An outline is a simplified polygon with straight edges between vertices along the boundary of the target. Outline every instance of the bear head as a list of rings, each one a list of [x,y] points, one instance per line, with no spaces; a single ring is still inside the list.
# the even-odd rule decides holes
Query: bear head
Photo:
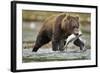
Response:
[[[63,19],[62,23],[62,27],[64,30],[66,34],[73,34],[78,35],[79,33],[79,17],[78,16],[74,17],[76,16],[69,16],[71,15],[67,16]]]

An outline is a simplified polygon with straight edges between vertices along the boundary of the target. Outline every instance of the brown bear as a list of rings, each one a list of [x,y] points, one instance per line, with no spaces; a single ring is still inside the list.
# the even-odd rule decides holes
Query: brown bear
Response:
[[[65,41],[66,38],[67,40],[68,36],[72,35],[70,34],[75,34],[77,36],[79,32],[79,17],[75,16],[77,17],[73,16],[68,15],[67,17],[66,13],[59,13],[61,14],[51,16],[46,19],[43,23],[41,28],[39,32],[34,46],[32,51],[35,52],[37,52],[38,49],[45,44],[46,44],[51,41],[52,43],[52,50],[55,51],[60,50],[58,51],[63,51],[64,49],[63,48],[66,42]]]

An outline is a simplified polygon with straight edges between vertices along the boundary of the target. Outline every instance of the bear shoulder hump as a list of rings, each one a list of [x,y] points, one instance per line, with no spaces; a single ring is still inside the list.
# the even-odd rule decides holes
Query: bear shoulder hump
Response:
[[[56,18],[56,23],[61,23],[64,18],[66,15],[65,13],[63,13],[59,14]]]

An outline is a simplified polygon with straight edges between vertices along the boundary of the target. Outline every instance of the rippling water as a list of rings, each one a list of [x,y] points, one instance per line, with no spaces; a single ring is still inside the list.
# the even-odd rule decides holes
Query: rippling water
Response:
[[[69,49],[63,52],[57,51],[56,52],[52,51],[52,49],[51,48],[47,49],[43,49],[41,48],[37,51],[39,52],[32,52],[32,49],[23,49],[23,62],[38,62],[51,61],[58,61],[71,60],[86,60],[90,59],[90,49],[88,49],[84,52],[80,52],[79,50],[72,50],[74,49],[71,50]]]

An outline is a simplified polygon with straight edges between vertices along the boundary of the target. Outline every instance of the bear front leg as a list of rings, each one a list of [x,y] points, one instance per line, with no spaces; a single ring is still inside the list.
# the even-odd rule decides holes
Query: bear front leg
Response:
[[[60,40],[59,47],[59,51],[64,51],[64,47],[65,43],[66,43],[64,39],[62,40]]]
[[[52,43],[52,50],[54,51],[58,51],[59,46],[59,42],[55,40],[53,40]]]
[[[57,40],[54,36],[52,39],[52,50],[54,51],[58,51],[59,49],[58,50],[59,46],[59,40]]]
[[[75,40],[74,43],[76,46],[80,47],[80,50],[84,50],[84,44],[79,38]]]

